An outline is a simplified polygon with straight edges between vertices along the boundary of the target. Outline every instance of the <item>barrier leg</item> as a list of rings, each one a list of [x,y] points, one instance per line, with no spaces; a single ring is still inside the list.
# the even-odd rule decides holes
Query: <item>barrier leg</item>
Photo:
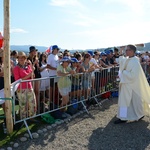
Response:
[[[24,123],[27,129],[31,139],[33,139],[32,135],[27,124],[26,120],[24,120]]]
[[[100,103],[102,102],[98,102],[97,98],[95,96],[94,99],[100,108],[102,104]]]
[[[83,101],[81,101],[82,104],[87,113],[88,115],[89,113],[89,112],[86,107]]]

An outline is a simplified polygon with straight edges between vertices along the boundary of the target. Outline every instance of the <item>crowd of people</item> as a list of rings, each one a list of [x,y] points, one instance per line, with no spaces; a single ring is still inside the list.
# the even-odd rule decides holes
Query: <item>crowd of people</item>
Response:
[[[35,46],[29,46],[29,53],[28,57],[24,52],[11,51],[11,63],[10,61],[11,68],[11,83],[19,79],[23,80],[29,80],[26,82],[21,82],[16,92],[16,96],[18,97],[20,119],[33,116],[37,113],[41,113],[44,112],[43,107],[47,102],[60,105],[56,107],[62,107],[67,105],[70,101],[70,100],[75,98],[79,100],[82,94],[86,100],[90,93],[91,89],[95,89],[96,85],[95,78],[95,70],[101,70],[104,68],[109,68],[113,67],[118,66],[120,53],[120,49],[116,48],[112,49],[106,49],[102,52],[96,51],[78,52],[78,51],[73,54],[68,50],[61,51],[61,50],[57,45],[53,45],[49,54],[45,52],[41,53],[37,50]],[[148,69],[149,64],[150,60],[150,54],[147,52],[140,53],[136,53],[136,54],[140,61],[143,69]],[[1,51],[0,56],[0,90],[4,88],[4,72],[3,55],[3,51]],[[66,108],[61,110],[66,112]],[[3,108],[5,108],[3,103]],[[30,79],[34,79],[34,81]]]

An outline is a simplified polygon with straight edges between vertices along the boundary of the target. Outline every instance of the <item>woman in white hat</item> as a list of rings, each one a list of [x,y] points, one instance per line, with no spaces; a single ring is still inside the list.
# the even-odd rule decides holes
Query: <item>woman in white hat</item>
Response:
[[[23,82],[18,86],[17,93],[19,101],[20,118],[22,119],[25,118],[35,115],[36,111],[36,100],[32,85],[31,81],[27,82]],[[18,52],[18,63],[16,67],[15,67],[13,71],[15,80],[21,79],[24,80],[32,79],[33,75],[33,72],[31,67],[29,63],[28,65],[26,54],[23,52]]]

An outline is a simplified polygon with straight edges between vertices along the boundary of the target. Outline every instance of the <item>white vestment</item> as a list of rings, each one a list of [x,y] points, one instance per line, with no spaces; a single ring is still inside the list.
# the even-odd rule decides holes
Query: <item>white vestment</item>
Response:
[[[130,58],[122,56],[120,57],[119,58],[119,63],[120,67],[119,74],[120,79],[119,90],[118,110],[117,117],[121,119],[122,120],[131,120],[131,121],[140,119],[142,116],[146,115],[150,115],[150,88],[145,75],[141,66],[138,58],[136,57],[132,57]]]

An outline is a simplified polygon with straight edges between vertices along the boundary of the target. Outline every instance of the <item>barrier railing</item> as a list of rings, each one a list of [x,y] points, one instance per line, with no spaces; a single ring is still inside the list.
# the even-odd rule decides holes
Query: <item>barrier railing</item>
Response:
[[[149,62],[143,62],[145,63],[141,63],[141,66],[144,72],[148,82],[150,85],[150,66]]]
[[[17,91],[12,91],[14,92],[13,101],[14,105],[19,105],[18,113],[18,117],[16,117],[16,112],[13,106],[14,125],[20,122],[24,122],[25,125],[31,138],[32,138],[32,135],[29,129],[27,122],[27,120],[40,116],[44,114],[50,113],[58,111],[63,111],[71,106],[78,105],[80,104],[82,109],[84,109],[88,114],[88,105],[90,101],[93,101],[100,106],[101,106],[101,102],[99,96],[101,96],[105,93],[109,92],[110,91],[117,90],[118,84],[119,83],[115,80],[118,74],[118,67],[113,67],[115,68],[108,68],[100,70],[95,70],[94,76],[91,76],[91,73],[80,73],[70,76],[70,75],[63,77],[48,77],[36,79],[28,80],[24,80],[20,81],[20,84]],[[19,83],[17,83],[13,85],[13,89],[15,89],[15,86]]]

